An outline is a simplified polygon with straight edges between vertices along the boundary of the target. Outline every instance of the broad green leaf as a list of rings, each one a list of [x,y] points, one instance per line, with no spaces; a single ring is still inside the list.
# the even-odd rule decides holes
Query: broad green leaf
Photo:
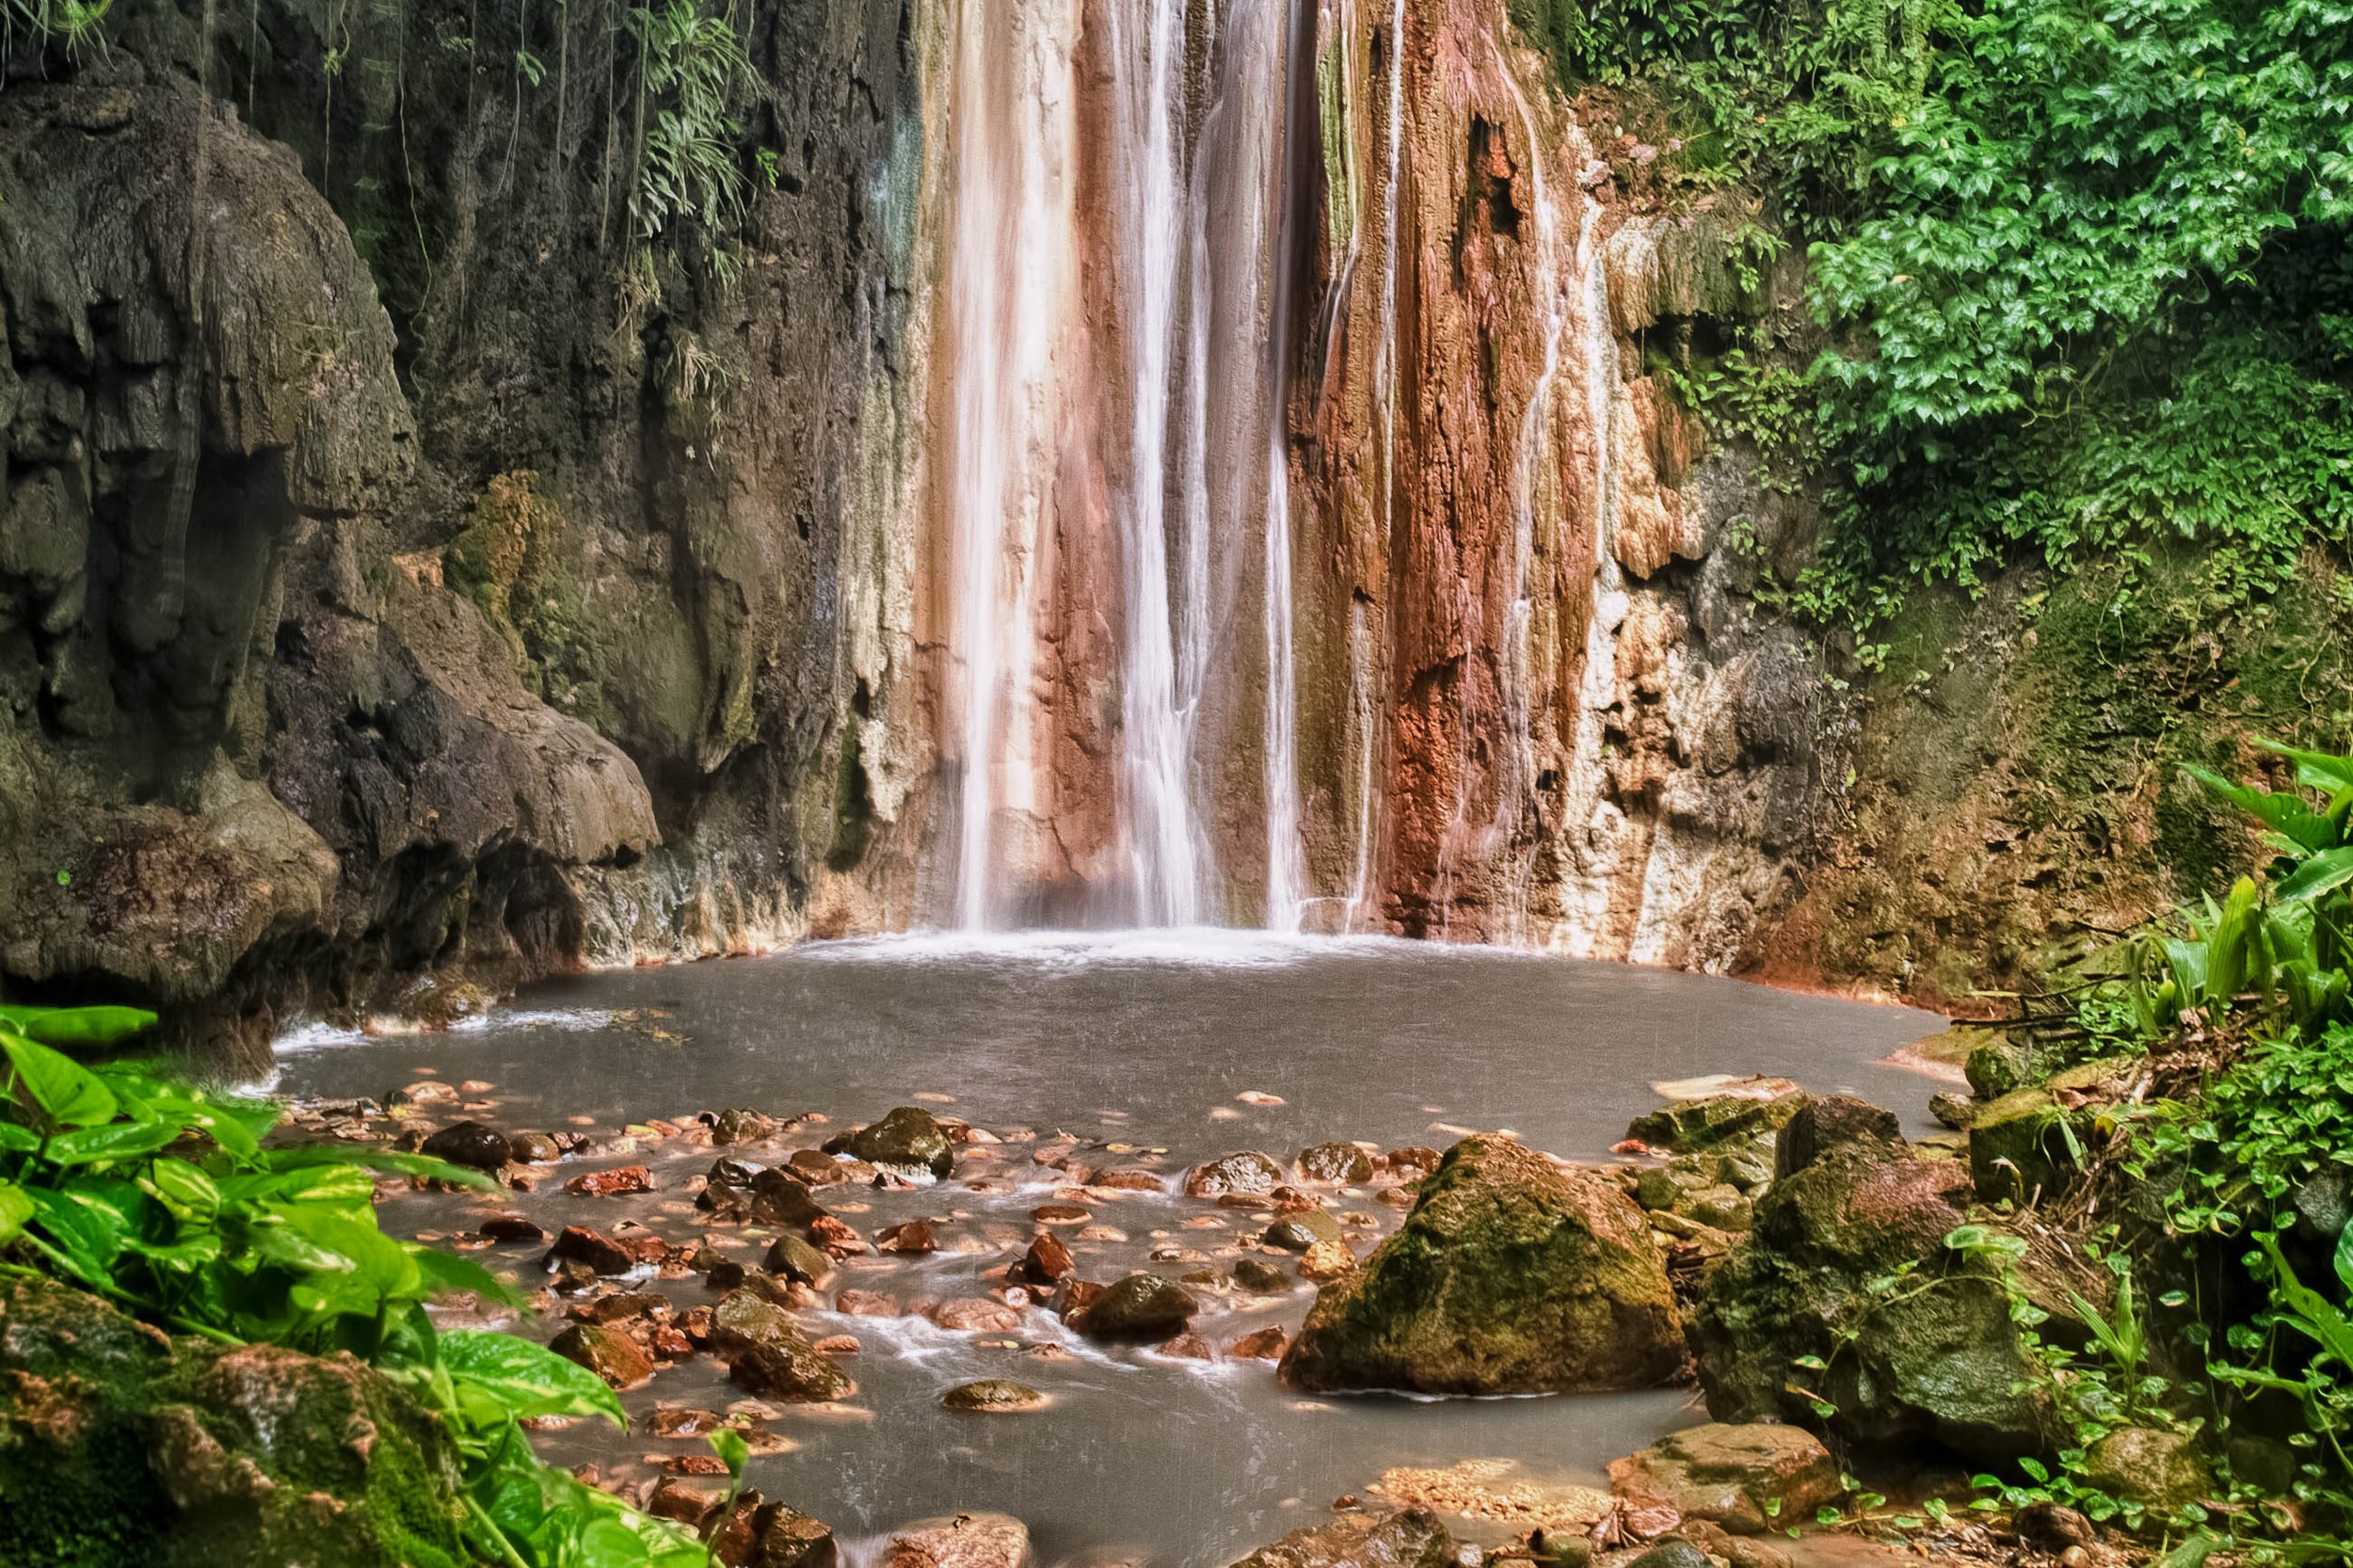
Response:
[[[168,1157],[155,1160],[139,1185],[184,1223],[208,1225],[215,1220],[222,1198],[218,1185],[201,1168],[182,1160]]]
[[[2345,846],[2313,855],[2302,862],[2292,874],[2280,885],[2278,895],[2284,901],[2314,900],[2353,882],[2353,846]]]
[[[36,1109],[51,1127],[88,1127],[114,1119],[118,1108],[113,1095],[97,1077],[56,1050],[23,1036],[0,1031],[0,1052],[4,1052],[15,1076],[17,1096]]]
[[[0,1024],[36,1041],[54,1046],[103,1046],[115,1044],[142,1032],[155,1025],[157,1016],[146,1010],[116,1006],[56,1008],[0,1006]]]
[[[57,1134],[49,1144],[45,1157],[62,1166],[86,1165],[103,1161],[136,1159],[156,1152],[179,1140],[181,1128],[168,1123],[125,1122],[80,1128]]]
[[[12,1241],[36,1214],[35,1206],[27,1193],[13,1183],[0,1182],[0,1246]]]
[[[452,1330],[440,1336],[440,1362],[455,1382],[495,1400],[518,1419],[539,1416],[600,1416],[626,1427],[624,1410],[612,1389],[593,1372],[546,1349],[516,1336],[489,1331]]]

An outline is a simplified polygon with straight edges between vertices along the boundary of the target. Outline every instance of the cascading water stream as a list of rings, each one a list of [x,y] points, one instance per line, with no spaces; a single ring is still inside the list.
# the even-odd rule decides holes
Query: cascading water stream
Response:
[[[1593,463],[1588,495],[1594,558],[1575,735],[1564,790],[1567,820],[1583,833],[1589,844],[1614,841],[1619,812],[1608,795],[1608,714],[1617,702],[1617,633],[1630,607],[1625,575],[1617,555],[1618,500],[1613,460],[1620,358],[1611,321],[1598,201],[1586,197],[1575,253],[1582,282],[1582,371]],[[1604,863],[1573,866],[1563,887],[1563,937],[1568,950],[1578,956],[1593,956],[1609,935],[1615,867]]]
[[[947,490],[952,556],[952,721],[962,742],[955,922],[983,930],[1059,877],[1116,893],[1118,915],[1142,926],[1196,925],[1218,913],[1218,856],[1208,831],[1208,792],[1234,781],[1224,759],[1259,753],[1267,873],[1263,923],[1295,931],[1307,887],[1300,824],[1289,481],[1284,415],[1289,258],[1300,247],[1289,164],[1299,149],[1301,71],[1312,71],[1313,0],[1241,0],[1210,15],[1187,0],[1030,0],[1001,8],[967,2],[956,17],[949,103],[955,183],[948,264],[953,360]],[[1234,733],[1220,680],[1255,579],[1265,684],[1256,742]],[[1082,10],[1107,65],[1100,147],[1082,142],[1085,84],[1071,68]],[[1064,833],[1092,776],[1043,775],[1101,755],[1116,799],[1112,825]],[[1099,166],[1110,244],[1089,243],[1071,169]],[[1115,668],[1071,667],[1092,623],[1116,629]],[[1090,492],[1107,494],[1112,539],[1105,552],[1081,507]],[[1115,721],[1070,705],[1089,686],[1118,695]],[[1065,596],[1096,582],[1117,587],[1117,611]],[[1080,295],[1105,302],[1080,317],[1065,307]]]
[[[1190,744],[1176,701],[1177,653],[1168,579],[1167,481],[1169,427],[1185,182],[1176,120],[1176,101],[1185,52],[1183,0],[1144,0],[1140,36],[1113,39],[1128,154],[1128,282],[1132,335],[1129,418],[1131,470],[1122,520],[1122,572],[1126,626],[1122,692],[1122,803],[1128,813],[1128,856],[1140,924],[1194,925],[1204,919],[1203,867],[1208,856],[1190,792]],[[1123,29],[1136,18],[1126,8],[1112,7]]]
[[[1051,105],[1068,97],[1045,76],[1052,70],[1036,11],[1025,7],[1001,19],[987,0],[964,0],[956,14],[952,136],[960,190],[952,234],[950,303],[955,364],[950,496],[963,749],[955,919],[964,930],[984,930],[992,920],[997,816],[1032,808],[1029,701],[1034,634],[1030,600],[1030,568],[1038,520],[1025,460],[1051,367],[1050,303],[1063,275],[1064,226],[1057,222]],[[1035,105],[1024,114],[1005,115],[1002,104],[1026,101]]]
[[[1548,424],[1568,316],[1561,247],[1561,215],[1549,189],[1535,117],[1497,43],[1498,76],[1513,102],[1523,136],[1521,161],[1528,172],[1535,234],[1532,297],[1544,325],[1544,357],[1523,417],[1513,480],[1514,528],[1507,585],[1507,622],[1499,653],[1506,734],[1501,751],[1507,766],[1487,840],[1492,852],[1513,854],[1506,875],[1513,896],[1507,900],[1503,939],[1515,945],[1528,941],[1526,925],[1535,862],[1533,848],[1513,852],[1523,839],[1532,840],[1537,824],[1529,821],[1538,770],[1532,717],[1533,610],[1529,584],[1535,554],[1539,476],[1549,447]]]

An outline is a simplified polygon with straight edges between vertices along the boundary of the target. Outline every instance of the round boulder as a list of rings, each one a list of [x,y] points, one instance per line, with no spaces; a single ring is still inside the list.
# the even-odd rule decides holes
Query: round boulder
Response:
[[[1641,1388],[1665,1383],[1685,1364],[1682,1334],[1663,1257],[1641,1210],[1615,1184],[1589,1173],[1564,1174],[1540,1156],[1507,1139],[1481,1137],[1457,1144],[1426,1183],[1401,1228],[1355,1271],[1325,1286],[1281,1367],[1287,1382],[1305,1390],[1390,1389],[1435,1393],[1497,1394]]]
[[[856,1159],[874,1165],[924,1171],[940,1179],[951,1174],[954,1161],[953,1145],[936,1118],[920,1108],[900,1107],[888,1113],[881,1121],[860,1129],[850,1141],[849,1151]]]

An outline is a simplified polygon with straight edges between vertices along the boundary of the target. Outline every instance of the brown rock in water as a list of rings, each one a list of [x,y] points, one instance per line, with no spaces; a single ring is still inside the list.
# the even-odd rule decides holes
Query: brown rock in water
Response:
[[[1093,1211],[1082,1206],[1075,1204],[1058,1203],[1039,1206],[1031,1211],[1031,1219],[1041,1224],[1063,1224],[1081,1223],[1093,1218]]]
[[[902,1315],[898,1302],[886,1295],[866,1289],[848,1288],[839,1291],[835,1298],[835,1309],[838,1314],[855,1317],[892,1318]]]
[[[1068,1314],[1067,1320],[1073,1329],[1089,1336],[1109,1339],[1156,1339],[1183,1331],[1199,1307],[1193,1296],[1180,1285],[1158,1274],[1140,1272],[1126,1275]]]
[[[567,1309],[567,1316],[574,1320],[600,1324],[617,1323],[635,1319],[668,1319],[672,1305],[667,1298],[656,1292],[624,1290],[574,1304]]]
[[[653,1362],[634,1341],[613,1328],[592,1323],[573,1323],[557,1336],[549,1347],[553,1352],[584,1367],[616,1389],[629,1389],[641,1386],[653,1376]]]
[[[810,1223],[807,1229],[812,1241],[836,1257],[859,1255],[868,1251],[867,1245],[856,1230],[844,1222],[831,1215],[824,1215]]]
[[[1302,1276],[1311,1281],[1321,1282],[1337,1280],[1353,1272],[1357,1265],[1356,1256],[1344,1240],[1318,1240],[1309,1247],[1302,1257],[1298,1270]]]
[[[960,1513],[955,1516],[920,1521],[892,1532],[884,1544],[879,1568],[1030,1568],[1032,1558],[1028,1532],[1020,1522],[1006,1515],[990,1513]]]
[[[538,1131],[520,1131],[509,1135],[508,1142],[509,1157],[518,1163],[536,1164],[552,1163],[561,1160],[565,1151],[551,1134]]]
[[[512,1213],[492,1216],[483,1222],[479,1228],[479,1234],[492,1241],[504,1244],[540,1242],[547,1239],[547,1234],[541,1226],[521,1215]]]
[[[786,1307],[749,1287],[729,1293],[712,1308],[708,1336],[712,1349],[722,1356],[730,1356],[751,1347],[763,1344],[792,1345],[807,1343]]]
[[[1292,1275],[1282,1268],[1261,1257],[1243,1256],[1233,1264],[1232,1276],[1239,1287],[1255,1294],[1265,1295],[1288,1294],[1297,1283]]]
[[[1388,1151],[1383,1160],[1390,1175],[1401,1181],[1417,1180],[1435,1170],[1443,1158],[1441,1151],[1424,1146],[1406,1146]]]
[[[697,1527],[718,1500],[714,1494],[676,1479],[664,1479],[644,1503],[645,1512],[652,1516],[693,1528]]]
[[[1657,1446],[1609,1464],[1610,1490],[1635,1509],[1671,1507],[1686,1519],[1705,1521],[1734,1534],[1757,1535],[1784,1521],[1800,1522],[1843,1496],[1839,1468],[1819,1440],[1799,1428],[1774,1424],[1707,1424],[1671,1434]]]
[[[1433,1513],[1416,1509],[1393,1512],[1348,1512],[1322,1526],[1295,1530],[1278,1542],[1239,1560],[1230,1568],[1456,1568],[1455,1544]]]
[[[1016,1268],[1020,1277],[1038,1285],[1050,1286],[1068,1275],[1075,1267],[1075,1261],[1065,1245],[1050,1232],[1039,1232]]]
[[[848,1151],[857,1159],[878,1166],[923,1171],[941,1179],[951,1175],[954,1160],[953,1146],[942,1126],[930,1112],[915,1107],[900,1107],[890,1112],[880,1122],[860,1129],[849,1141]]]
[[[788,1171],[772,1168],[759,1172],[747,1186],[749,1215],[759,1223],[804,1230],[820,1220],[831,1218],[816,1202],[807,1185]]]
[[[781,1504],[763,1503],[751,1512],[750,1548],[742,1560],[741,1568],[833,1568],[839,1560],[835,1540],[830,1528],[820,1521]]]
[[[1225,1353],[1229,1359],[1279,1361],[1288,1345],[1288,1336],[1281,1325],[1272,1325],[1237,1338],[1227,1346]]]
[[[800,1177],[812,1187],[838,1185],[849,1180],[849,1170],[844,1164],[818,1150],[802,1149],[794,1151],[789,1158],[787,1164],[792,1173]]]
[[[763,1256],[762,1266],[769,1272],[792,1281],[821,1288],[835,1271],[834,1261],[826,1253],[812,1243],[788,1233],[777,1238]]]
[[[1023,1320],[1020,1311],[1003,1303],[986,1298],[960,1298],[942,1303],[926,1314],[936,1326],[954,1332],[976,1333],[1011,1333],[1019,1329]]]
[[[796,1342],[756,1345],[738,1353],[728,1364],[729,1380],[758,1397],[795,1402],[825,1402],[848,1397],[856,1387],[833,1361],[795,1336]]]
[[[1302,1210],[1280,1217],[1272,1223],[1260,1238],[1264,1244],[1304,1254],[1319,1242],[1336,1242],[1343,1240],[1344,1230],[1338,1220],[1324,1210],[1315,1208]]]
[[[1048,1401],[1045,1395],[1026,1385],[1005,1380],[991,1379],[962,1384],[948,1391],[941,1399],[942,1405],[949,1410],[972,1413],[1027,1413],[1045,1408]]]
[[[1564,1174],[1541,1156],[1508,1140],[1481,1137],[1458,1144],[1426,1183],[1403,1224],[1354,1272],[1325,1286],[1282,1365],[1286,1379],[1303,1389],[1388,1388],[1437,1393],[1490,1394],[1638,1388],[1663,1384],[1684,1365],[1682,1335],[1663,1256],[1640,1208],[1615,1184],[1588,1173]]]
[[[584,1174],[566,1181],[564,1190],[576,1195],[605,1197],[645,1192],[652,1190],[653,1184],[648,1168],[642,1165],[629,1165],[600,1172]]]
[[[1285,1168],[1271,1156],[1259,1151],[1239,1151],[1219,1157],[1192,1168],[1185,1176],[1184,1192],[1193,1197],[1215,1197],[1271,1193],[1285,1180]]]
[[[511,1160],[508,1136],[478,1121],[466,1120],[439,1130],[424,1141],[418,1152],[454,1164],[489,1172],[498,1171]]]
[[[557,1237],[547,1255],[549,1260],[557,1262],[569,1261],[583,1264],[599,1275],[624,1274],[638,1265],[632,1251],[604,1233],[582,1226],[567,1226]]]
[[[759,1142],[774,1135],[780,1126],[775,1119],[757,1112],[740,1109],[728,1109],[711,1118],[712,1142],[724,1146]]]
[[[1199,1335],[1188,1331],[1154,1347],[1154,1353],[1167,1358],[1208,1362],[1217,1360],[1217,1353],[1212,1346]]]
[[[1327,1183],[1364,1184],[1372,1178],[1374,1167],[1371,1156],[1354,1144],[1336,1141],[1316,1145],[1303,1151],[1297,1160],[1301,1173],[1309,1180]]]
[[[930,1221],[917,1220],[888,1226],[877,1235],[878,1251],[899,1255],[922,1256],[937,1252],[938,1244],[936,1231]]]

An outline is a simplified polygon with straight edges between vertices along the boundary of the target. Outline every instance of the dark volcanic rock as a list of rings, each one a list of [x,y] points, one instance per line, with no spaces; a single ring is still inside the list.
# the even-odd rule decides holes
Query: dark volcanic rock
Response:
[[[944,1178],[953,1170],[954,1147],[936,1117],[920,1108],[899,1107],[877,1123],[859,1130],[851,1140],[850,1151],[856,1159],[877,1165],[926,1171],[934,1176]]]
[[[512,1157],[508,1136],[480,1122],[469,1120],[456,1123],[432,1134],[424,1143],[419,1151],[428,1157],[480,1170],[496,1171],[507,1164]]]
[[[1092,1337],[1110,1339],[1161,1339],[1182,1331],[1199,1308],[1196,1300],[1182,1285],[1156,1274],[1140,1272],[1124,1275],[1070,1315],[1071,1327]]]
[[[1477,1137],[1457,1144],[1427,1182],[1401,1228],[1354,1272],[1325,1286],[1282,1365],[1286,1380],[1305,1389],[1376,1388],[1483,1394],[1646,1387],[1663,1383],[1683,1364],[1682,1336],[1664,1263],[1643,1214],[1617,1186],[1591,1174],[1563,1175],[1543,1158],[1507,1140]]]

